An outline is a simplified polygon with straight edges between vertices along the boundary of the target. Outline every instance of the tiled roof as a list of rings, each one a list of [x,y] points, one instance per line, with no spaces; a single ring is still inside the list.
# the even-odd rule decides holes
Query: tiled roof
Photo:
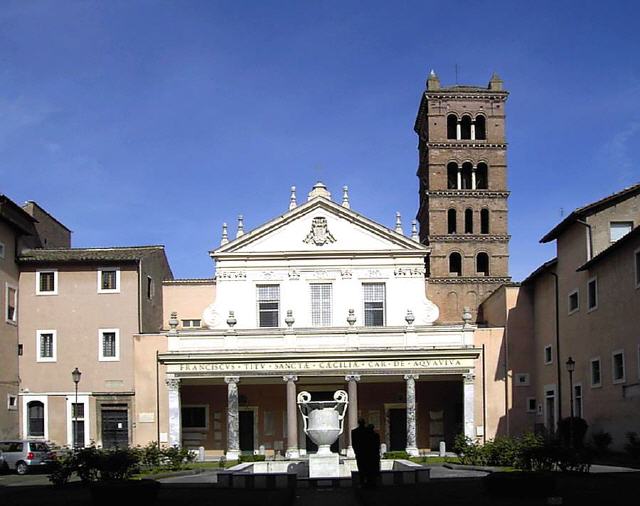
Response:
[[[590,215],[600,211],[636,195],[640,193],[640,182],[597,201],[578,208],[571,213],[561,222],[557,225],[540,240],[541,244],[554,240],[565,230],[576,221]]]
[[[154,245],[152,246],[118,247],[100,248],[73,248],[51,249],[29,249],[23,250],[17,261],[21,263],[66,262],[96,262],[100,261],[117,262],[125,262],[136,261],[156,252],[164,252],[164,246],[160,245]]]

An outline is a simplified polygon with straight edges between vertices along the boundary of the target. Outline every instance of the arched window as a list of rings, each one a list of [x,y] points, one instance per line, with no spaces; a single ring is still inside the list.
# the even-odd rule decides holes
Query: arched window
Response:
[[[457,139],[457,126],[458,120],[456,116],[452,114],[447,116],[447,138],[453,140]]]
[[[471,117],[466,115],[462,117],[461,122],[461,139],[471,139]]]
[[[449,274],[453,276],[462,276],[462,259],[460,254],[456,252],[452,252],[449,257]]]
[[[27,413],[28,417],[27,424],[28,436],[40,437],[44,437],[44,404],[39,401],[32,401],[27,404]]]
[[[478,115],[475,119],[475,140],[486,140],[486,118],[482,115]]]
[[[464,232],[467,234],[473,234],[473,213],[472,209],[466,209],[465,212],[465,223]]]
[[[450,162],[447,166],[447,184],[448,189],[458,189],[458,165],[454,162]]]
[[[471,162],[465,162],[462,166],[462,189],[472,189],[472,170],[473,170]]]
[[[489,276],[489,258],[487,254],[483,252],[477,254],[476,261],[476,270],[477,274],[484,276]]]
[[[448,218],[448,233],[451,234],[455,234],[457,231],[457,214],[455,209],[449,209],[447,214]]]
[[[481,228],[480,233],[483,234],[489,234],[489,210],[487,209],[482,209],[480,215],[481,224]]]
[[[476,189],[488,189],[488,168],[486,163],[482,162],[477,165],[476,172]]]

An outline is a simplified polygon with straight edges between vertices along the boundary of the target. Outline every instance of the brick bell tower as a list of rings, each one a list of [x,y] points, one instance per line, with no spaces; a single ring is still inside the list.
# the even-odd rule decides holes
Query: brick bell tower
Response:
[[[482,315],[477,313],[479,305],[502,284],[511,280],[508,273],[509,239],[507,222],[508,208],[507,172],[505,130],[505,104],[509,93],[503,89],[503,81],[494,73],[487,87],[461,85],[442,87],[436,73],[431,71],[427,81],[427,88],[423,94],[414,128],[419,138],[419,165],[418,170],[420,202],[417,218],[420,224],[420,240],[432,249],[427,261],[427,294],[440,308],[442,322],[460,322],[465,306],[470,309],[473,321],[482,321]]]

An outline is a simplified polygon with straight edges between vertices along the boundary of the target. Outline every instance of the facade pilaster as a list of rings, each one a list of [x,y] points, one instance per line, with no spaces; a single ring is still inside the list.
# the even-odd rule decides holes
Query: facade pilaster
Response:
[[[227,449],[226,456],[227,460],[238,460],[240,455],[239,438],[239,409],[238,388],[239,376],[228,376],[224,378],[228,386],[228,402],[227,425]]]
[[[415,380],[419,378],[419,375],[412,374],[404,375],[406,383],[406,415],[407,423],[406,452],[411,456],[418,456],[416,425],[416,405]]]
[[[300,454],[298,446],[297,409],[296,400],[296,386],[295,382],[299,379],[294,375],[285,375],[282,380],[286,382],[287,419],[287,444],[286,457],[290,459],[295,459],[299,458]]]
[[[181,446],[181,411],[180,388],[180,379],[173,377],[167,377],[165,381],[168,391],[168,408],[169,428],[168,441],[170,446]]]
[[[474,431],[475,423],[474,411],[475,403],[475,376],[473,373],[463,374],[463,399],[464,421],[464,433],[466,437],[473,439],[475,438],[475,429]]]

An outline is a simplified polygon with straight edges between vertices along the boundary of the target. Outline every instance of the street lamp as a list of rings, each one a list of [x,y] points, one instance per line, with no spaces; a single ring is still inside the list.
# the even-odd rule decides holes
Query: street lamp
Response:
[[[78,439],[77,435],[78,425],[77,421],[78,407],[78,385],[80,381],[81,377],[81,373],[77,367],[72,371],[72,378],[75,385],[75,402],[73,410],[74,424],[73,439],[74,437],[74,448],[78,448]]]
[[[574,410],[573,387],[573,382],[572,378],[575,367],[575,362],[570,355],[566,363],[566,368],[569,374],[570,394],[570,409],[569,432],[569,446],[572,447],[573,445],[573,428]]]

